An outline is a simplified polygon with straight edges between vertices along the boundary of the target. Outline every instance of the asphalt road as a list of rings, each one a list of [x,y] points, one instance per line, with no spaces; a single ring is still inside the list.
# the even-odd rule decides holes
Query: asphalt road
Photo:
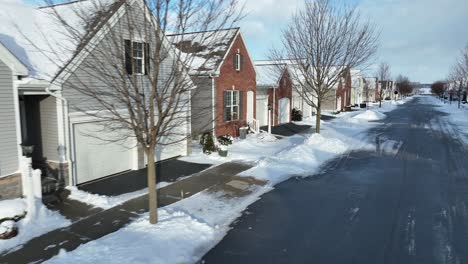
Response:
[[[468,263],[468,152],[456,138],[456,131],[440,117],[444,115],[422,98],[416,98],[413,102],[402,106],[389,113],[384,123],[368,133],[378,142],[389,140],[399,143],[399,151],[391,153],[378,150],[374,152],[355,152],[348,156],[330,162],[323,168],[323,172],[305,179],[292,179],[276,186],[275,190],[265,195],[250,207],[236,223],[226,237],[202,259],[202,263],[256,263],[357,263],[361,264],[400,263]]]

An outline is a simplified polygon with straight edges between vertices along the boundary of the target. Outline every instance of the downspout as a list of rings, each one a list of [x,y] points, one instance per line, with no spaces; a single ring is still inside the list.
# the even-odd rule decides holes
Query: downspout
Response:
[[[216,100],[215,95],[216,97],[215,90],[215,75],[214,75],[211,73],[209,73],[209,78],[211,79],[212,83],[212,88],[211,86],[212,92],[212,98],[211,96],[212,102],[212,129],[213,137],[216,138],[216,111],[215,113],[216,109],[215,104]]]
[[[69,120],[69,116],[68,101],[62,96],[50,91],[50,85],[45,90],[46,93],[58,99],[64,103],[61,105],[62,111],[62,126],[65,130],[63,134],[63,141],[66,153],[66,157],[60,152],[60,162],[62,163],[67,160],[68,165],[68,169],[69,185],[74,185],[75,181],[73,175],[73,163],[71,157],[71,149]]]

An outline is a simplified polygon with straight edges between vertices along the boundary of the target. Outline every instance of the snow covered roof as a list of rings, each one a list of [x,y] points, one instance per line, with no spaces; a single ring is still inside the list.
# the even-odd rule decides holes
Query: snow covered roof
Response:
[[[168,35],[168,39],[172,42],[175,47],[182,52],[182,58],[189,67],[189,74],[198,74],[202,75],[216,72],[219,68],[239,31],[239,28],[231,28],[229,29],[225,29],[210,31]]]
[[[29,69],[29,77],[37,79],[52,80],[66,64],[70,61],[77,51],[80,44],[87,40],[86,38],[79,43],[70,34],[78,34],[85,37],[87,33],[93,32],[97,23],[96,18],[102,18],[104,14],[109,14],[112,6],[122,1],[112,0],[91,0],[77,1],[46,7],[36,8],[22,2],[22,0],[2,0],[0,3],[0,42]],[[71,28],[78,30],[73,32],[66,28],[58,20],[55,12],[65,19]],[[90,23],[83,24],[84,18]],[[98,13],[97,9],[103,11]]]
[[[265,61],[256,61],[255,64],[256,76],[257,84],[257,88],[269,88],[278,86],[283,72],[282,70],[287,64]]]

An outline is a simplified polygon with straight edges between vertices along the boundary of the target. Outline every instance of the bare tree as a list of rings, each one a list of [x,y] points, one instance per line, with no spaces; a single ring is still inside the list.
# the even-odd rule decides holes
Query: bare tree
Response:
[[[437,95],[438,96],[442,96],[444,92],[445,84],[445,82],[441,81],[435,81],[431,86],[431,91],[432,93]]]
[[[413,84],[411,82],[408,77],[401,75],[399,75],[396,80],[396,86],[399,93],[404,96],[410,95],[413,92],[414,88]]]
[[[380,88],[378,92],[379,94],[379,99],[378,97],[379,103],[379,107],[381,107],[384,93],[385,90],[390,88],[390,77],[391,79],[390,67],[387,63],[383,62],[381,63],[380,63],[377,70],[376,75],[378,79],[378,84],[380,81]]]
[[[287,27],[281,32],[282,47],[278,49],[273,49],[270,56],[273,60],[290,59],[291,69],[291,78],[300,84],[296,90],[306,103],[316,109],[316,132],[320,134],[320,122],[322,106],[326,97],[330,96],[340,81],[345,78],[350,69],[364,66],[376,53],[378,36],[374,26],[368,21],[362,19],[358,9],[348,7],[332,0],[318,0],[316,1],[304,1],[304,6],[300,7],[293,16]]]
[[[464,88],[466,94],[468,88],[468,44],[461,51],[458,57],[456,63],[452,67],[450,71],[447,79],[448,83],[453,84],[452,89],[457,87],[453,87],[458,85],[457,91],[459,99],[459,106],[460,108],[461,99]]]
[[[63,85],[66,89],[79,95],[83,100],[68,107],[96,120],[102,125],[103,136],[99,138],[106,142],[118,143],[129,147],[137,147],[146,155],[149,198],[150,223],[158,222],[155,162],[165,146],[182,144],[190,135],[190,95],[196,91],[188,73],[187,66],[197,59],[177,49],[167,40],[166,33],[183,34],[188,32],[213,30],[202,37],[217,40],[213,36],[219,28],[229,27],[240,20],[242,11],[237,0],[205,0],[201,1],[181,0],[125,0],[113,1],[89,0],[74,4],[73,14],[69,11],[63,12],[62,5],[53,6],[44,10],[54,17],[55,23],[60,25],[61,41],[56,43],[50,43],[50,49],[42,52],[60,59],[65,49],[75,55],[88,54],[77,66],[79,70],[71,69],[68,64],[60,69],[70,76]],[[98,32],[105,32],[100,41],[94,41]],[[50,0],[45,0],[49,6],[55,4]]]

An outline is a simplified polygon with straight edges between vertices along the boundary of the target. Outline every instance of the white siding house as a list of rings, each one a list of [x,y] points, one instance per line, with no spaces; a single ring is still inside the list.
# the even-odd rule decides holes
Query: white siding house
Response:
[[[0,129],[0,139],[5,141],[0,151],[0,191],[12,181],[6,177],[18,177],[18,161],[21,154],[19,143],[35,145],[33,156],[33,167],[42,169],[44,173],[67,185],[75,185],[95,180],[125,171],[140,169],[146,166],[142,151],[137,148],[135,140],[125,140],[117,142],[109,142],[101,139],[112,138],[113,133],[129,133],[122,130],[118,132],[106,131],[98,120],[87,114],[96,111],[102,111],[90,96],[82,94],[71,88],[82,82],[105,91],[109,88],[87,70],[86,65],[92,64],[92,56],[86,53],[86,49],[80,49],[80,45],[92,45],[95,50],[109,48],[106,37],[109,31],[120,34],[124,40],[131,37],[126,26],[124,16],[142,20],[151,19],[140,13],[145,7],[143,1],[129,0],[116,1],[98,0],[86,0],[57,5],[53,7],[35,8],[27,5],[0,3],[0,62],[0,120],[9,126]],[[63,30],[51,16],[51,12],[62,12],[72,21],[76,13],[69,10],[85,10],[92,17],[100,12],[96,8],[105,8],[105,27],[98,27],[85,43],[75,43],[63,40]],[[186,137],[190,132],[189,111],[180,111],[180,119],[188,121],[176,127],[178,138],[163,138],[162,141],[179,143],[158,148],[155,159],[160,160],[186,155],[188,143]],[[171,71],[176,58],[168,56],[166,66],[161,67],[160,75],[164,77]],[[5,14],[15,12],[21,19],[15,20]],[[189,102],[190,95],[188,91],[185,96]],[[61,42],[60,48],[53,45]],[[41,49],[52,52],[40,52]],[[8,58],[2,54],[9,54]]]

